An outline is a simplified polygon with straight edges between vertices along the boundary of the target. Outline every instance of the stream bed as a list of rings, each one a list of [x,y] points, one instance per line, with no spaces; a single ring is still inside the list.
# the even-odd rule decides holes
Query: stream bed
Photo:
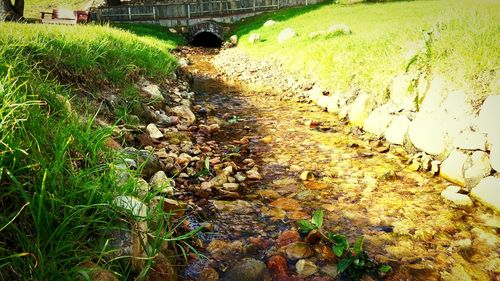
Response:
[[[211,64],[211,59],[218,54],[215,50],[191,49],[185,53],[191,62],[187,69],[193,76],[192,90],[196,93],[195,108],[200,125],[219,124],[220,130],[199,141],[216,142],[223,161],[231,160],[239,167],[244,166],[255,169],[257,175],[239,185],[237,189],[218,196],[199,199],[207,210],[204,219],[193,218],[189,221],[194,227],[203,223],[210,227],[199,236],[198,246],[203,256],[190,261],[181,278],[185,280],[349,280],[335,274],[337,259],[329,247],[322,243],[311,242],[297,231],[296,220],[309,219],[315,210],[323,210],[325,215],[323,229],[346,235],[352,243],[360,235],[365,237],[364,250],[379,263],[389,264],[392,268],[387,280],[500,280],[499,216],[481,205],[466,209],[452,206],[444,201],[439,194],[451,183],[427,173],[411,171],[406,163],[409,156],[402,147],[390,145],[382,140],[371,138],[358,129],[311,104],[281,100],[279,95],[268,89],[254,87],[220,75]],[[297,260],[305,260],[308,268],[297,268]]]

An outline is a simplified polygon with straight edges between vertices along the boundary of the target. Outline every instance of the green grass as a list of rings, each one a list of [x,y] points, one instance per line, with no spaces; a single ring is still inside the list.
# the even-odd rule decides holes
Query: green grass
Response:
[[[432,53],[429,62],[431,75],[441,75],[448,79],[458,88],[466,88],[474,99],[499,92],[500,34],[500,4],[495,1],[444,1],[418,1],[356,4],[352,5],[329,4],[303,8],[297,8],[264,15],[238,23],[234,29],[240,38],[239,47],[255,58],[273,58],[282,63],[286,69],[317,80],[324,86],[335,91],[346,91],[354,88],[369,92],[379,97],[383,96],[393,77],[404,72],[409,58],[404,56],[423,38],[423,31],[428,31],[440,22],[440,35],[432,44],[431,49]],[[309,32],[328,29],[329,25],[346,23],[353,30],[351,35],[309,38]],[[276,39],[280,30],[290,26],[300,35],[283,44],[278,44]],[[263,42],[252,44],[248,43],[248,38],[252,32],[260,34]],[[277,25],[267,28],[261,25],[268,19],[279,21]]]
[[[130,266],[122,260],[103,262],[98,242],[109,229],[118,228],[120,213],[109,204],[116,195],[134,194],[134,182],[118,186],[110,163],[122,157],[106,148],[104,144],[113,131],[96,126],[94,120],[96,113],[92,107],[80,107],[74,108],[79,114],[71,114],[65,106],[65,101],[89,93],[98,101],[109,91],[116,93],[129,89],[142,77],[154,80],[164,80],[176,67],[177,61],[169,52],[181,39],[172,37],[141,36],[124,30],[102,26],[82,26],[72,27],[1,23],[0,28],[0,206],[0,280],[77,280],[80,263],[91,260],[114,270],[123,280],[130,276]],[[147,27],[141,27],[144,33],[155,33]],[[167,232],[168,239],[172,239],[172,232]]]
[[[32,18],[40,18],[40,12],[50,12],[54,9],[61,8],[72,10],[78,10],[86,8],[94,1],[90,0],[67,0],[63,1],[55,0],[25,0],[25,17]],[[96,0],[95,3],[104,2]]]

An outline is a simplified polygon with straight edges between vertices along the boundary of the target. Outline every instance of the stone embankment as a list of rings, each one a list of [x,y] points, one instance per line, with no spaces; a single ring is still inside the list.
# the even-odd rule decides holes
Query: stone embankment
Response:
[[[390,95],[386,102],[382,103],[374,98],[370,93],[357,89],[347,92],[335,92],[296,74],[286,72],[279,63],[271,59],[261,60],[254,60],[247,56],[242,49],[234,48],[226,48],[214,60],[214,65],[224,74],[254,84],[259,84],[283,92],[283,98],[306,102],[312,102],[327,111],[337,115],[342,119],[347,118],[350,124],[361,128],[367,133],[385,139],[393,145],[403,146],[413,157],[407,161],[412,169],[439,175],[455,185],[442,192],[442,197],[458,206],[473,206],[470,196],[497,211],[500,210],[500,126],[498,122],[500,118],[500,95],[491,95],[479,104],[474,104],[466,91],[454,88],[452,84],[439,76],[420,83],[419,94],[423,99],[417,104],[414,96],[408,92],[410,80],[408,76],[402,75],[395,77],[389,87]]]

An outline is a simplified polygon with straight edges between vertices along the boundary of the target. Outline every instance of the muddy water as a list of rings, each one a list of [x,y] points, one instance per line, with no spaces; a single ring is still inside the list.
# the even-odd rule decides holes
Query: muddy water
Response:
[[[394,280],[457,280],[462,277],[466,280],[499,280],[499,217],[482,206],[466,209],[456,208],[444,202],[439,193],[450,183],[431,175],[409,170],[405,162],[405,153],[401,148],[392,147],[381,141],[370,139],[333,116],[309,104],[280,100],[277,95],[265,89],[259,89],[219,76],[209,62],[213,54],[197,50],[188,55],[193,64],[188,68],[194,77],[193,88],[197,95],[196,105],[207,110],[200,122],[208,124],[218,123],[222,125],[221,130],[207,139],[219,143],[220,149],[228,155],[238,151],[242,139],[249,140],[247,158],[254,158],[263,180],[248,181],[237,193],[225,198],[211,198],[212,214],[205,219],[211,226],[211,231],[203,234],[201,251],[206,257],[191,261],[182,278],[189,280],[210,279],[201,273],[206,268],[215,269],[223,280],[234,280],[227,273],[245,257],[251,257],[266,263],[271,255],[283,253],[284,249],[276,245],[276,240],[284,230],[296,229],[294,222],[298,219],[309,218],[314,210],[322,209],[325,213],[325,229],[347,235],[351,241],[364,234],[366,251],[378,261],[392,265],[394,270],[388,278]],[[327,264],[335,264],[336,260],[326,259],[317,253],[310,259],[320,269],[315,275],[302,279],[309,280],[323,276],[325,280],[336,279],[321,271]],[[288,275],[295,276],[294,260],[288,260]],[[314,177],[304,182],[299,176],[307,170]]]

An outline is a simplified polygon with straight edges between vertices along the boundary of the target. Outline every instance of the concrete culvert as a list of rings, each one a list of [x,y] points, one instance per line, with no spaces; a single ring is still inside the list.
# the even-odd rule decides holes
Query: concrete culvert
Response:
[[[192,38],[191,43],[192,46],[203,47],[216,48],[221,47],[222,43],[222,41],[219,37],[214,34],[210,32],[201,32],[197,34]]]

